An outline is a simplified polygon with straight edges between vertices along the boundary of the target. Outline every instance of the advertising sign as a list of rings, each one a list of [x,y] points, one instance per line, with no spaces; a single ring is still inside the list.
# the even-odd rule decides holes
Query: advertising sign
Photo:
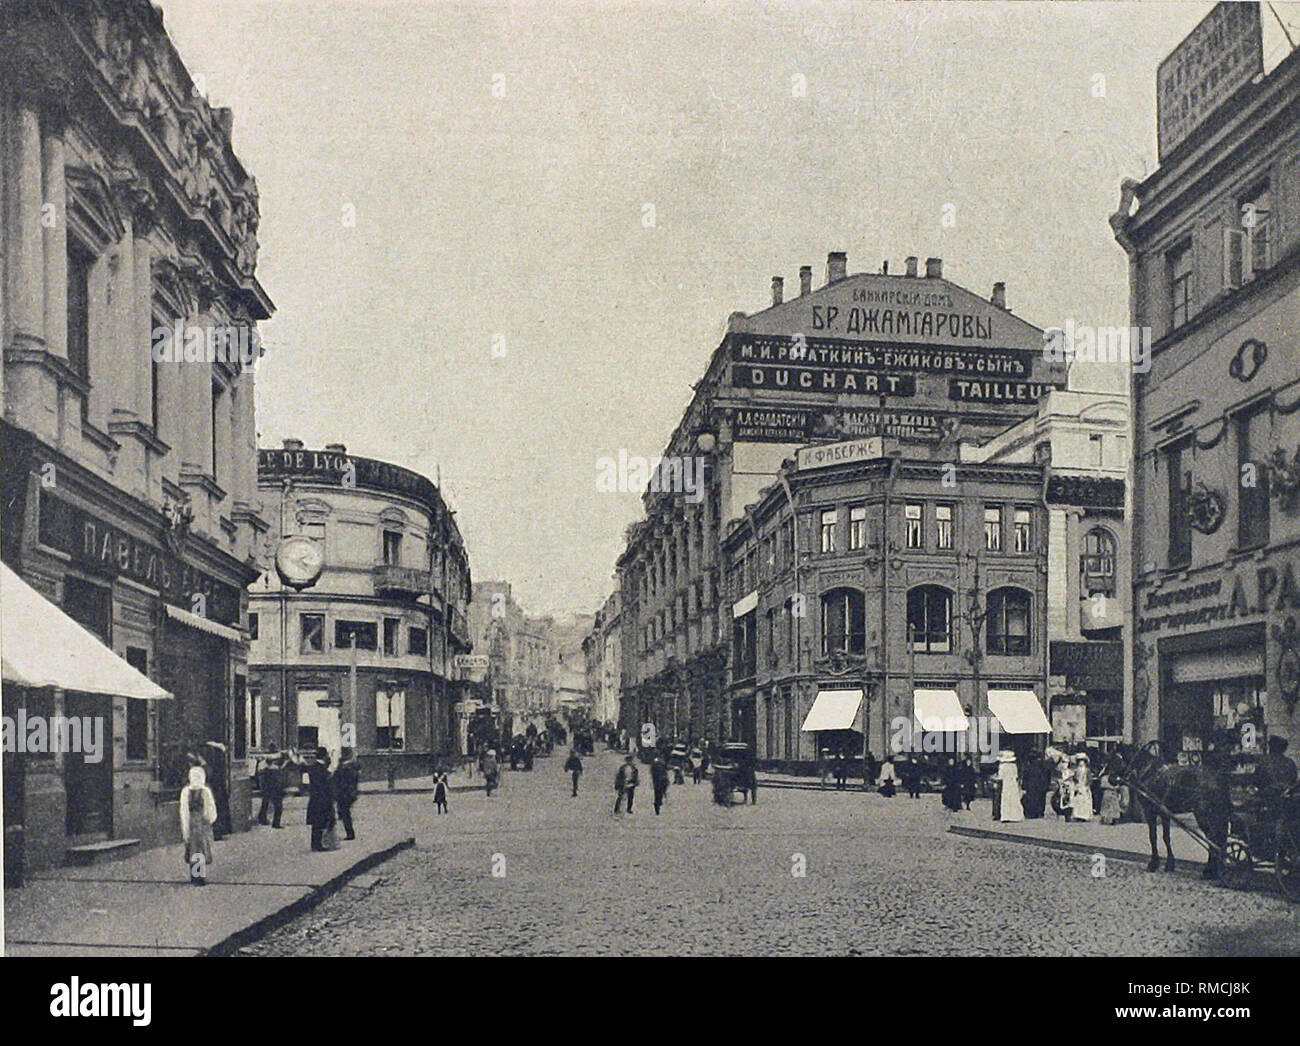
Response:
[[[868,438],[800,448],[797,452],[796,465],[798,470],[807,470],[856,461],[877,459],[884,456],[884,439],[880,437]]]
[[[903,397],[913,397],[916,393],[916,380],[914,375],[865,373],[856,371],[809,367],[754,365],[732,363],[732,383],[735,387],[784,391],[842,393],[857,393]]]
[[[837,440],[878,435],[918,441],[940,441],[955,428],[955,419],[942,412],[917,409],[868,407],[864,408],[738,407],[726,409],[723,415],[730,427],[733,441],[742,442],[808,443],[818,439]]]

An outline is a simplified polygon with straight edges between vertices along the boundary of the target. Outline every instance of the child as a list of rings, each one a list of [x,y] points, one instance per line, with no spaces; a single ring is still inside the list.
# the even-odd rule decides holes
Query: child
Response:
[[[179,798],[179,815],[182,834],[185,844],[184,858],[189,871],[191,884],[197,886],[205,885],[207,869],[213,860],[213,825],[217,818],[216,804],[212,791],[207,787],[205,770],[200,766],[193,766],[189,771],[189,784],[181,790]]]
[[[434,772],[434,798],[438,814],[445,814],[447,810],[448,777],[445,771],[439,768]]]

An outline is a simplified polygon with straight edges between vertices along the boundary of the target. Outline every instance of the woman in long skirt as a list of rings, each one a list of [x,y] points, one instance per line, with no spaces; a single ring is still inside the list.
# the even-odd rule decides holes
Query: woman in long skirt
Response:
[[[193,766],[189,771],[189,784],[181,790],[179,798],[179,812],[181,831],[185,846],[184,855],[192,885],[205,886],[208,867],[213,863],[213,826],[217,818],[217,809],[213,792],[206,786],[206,772],[201,766]]]
[[[1018,822],[1024,819],[1017,762],[1014,752],[1006,749],[1000,751],[996,777],[1001,786],[1001,799],[998,820],[1002,822]]]

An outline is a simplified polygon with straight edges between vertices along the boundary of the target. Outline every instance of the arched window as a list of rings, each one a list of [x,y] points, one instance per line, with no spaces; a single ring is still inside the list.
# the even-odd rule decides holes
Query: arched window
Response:
[[[1031,600],[1030,593],[1018,588],[1004,587],[991,591],[987,597],[986,649],[989,654],[1024,655],[1030,653],[1030,628],[1029,624]]]
[[[840,653],[865,654],[865,598],[862,592],[855,589],[842,588],[827,592],[822,597],[822,649],[824,654]]]
[[[1100,593],[1111,597],[1116,591],[1116,541],[1109,532],[1096,526],[1084,535],[1083,548],[1080,558],[1080,583],[1081,593],[1084,597]]]
[[[952,648],[952,593],[947,589],[933,585],[923,585],[909,591],[907,599],[907,620],[914,652],[948,653]]]

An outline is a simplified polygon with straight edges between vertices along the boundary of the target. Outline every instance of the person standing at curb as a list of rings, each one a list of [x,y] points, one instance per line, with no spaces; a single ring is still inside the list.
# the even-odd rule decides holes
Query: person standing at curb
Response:
[[[257,819],[259,824],[279,829],[283,827],[281,823],[286,785],[286,761],[282,753],[276,751],[269,758],[260,773],[261,803]]]
[[[443,814],[447,813],[448,776],[444,769],[435,768],[433,780],[435,805],[438,813]]]
[[[213,863],[213,825],[217,818],[217,809],[213,792],[206,786],[206,772],[202,767],[194,766],[189,769],[189,783],[181,790],[179,798],[179,812],[181,831],[185,843],[184,856],[192,885],[201,886],[206,884],[207,869]]]
[[[311,849],[315,852],[326,851],[325,840],[326,833],[335,825],[334,797],[329,764],[329,751],[323,747],[317,747],[314,760],[306,766],[309,782],[309,798],[305,822],[311,826]]]
[[[654,812],[658,817],[669,787],[669,779],[667,767],[662,757],[657,754],[651,764],[650,772],[652,783]],[[629,800],[629,813],[632,806]]]
[[[614,807],[614,814],[620,813],[623,802],[626,797],[628,814],[633,813],[634,794],[638,781],[638,771],[634,761],[634,755],[629,753],[618,769],[615,779],[616,801]]]
[[[572,775],[572,788],[571,797],[577,797],[579,781],[583,771],[583,767],[575,746],[564,765],[564,770]]]
[[[344,747],[341,751],[340,762],[333,775],[335,799],[339,818],[344,826],[346,840],[355,840],[352,814],[352,808],[358,798],[359,784],[359,763],[352,748]]]

